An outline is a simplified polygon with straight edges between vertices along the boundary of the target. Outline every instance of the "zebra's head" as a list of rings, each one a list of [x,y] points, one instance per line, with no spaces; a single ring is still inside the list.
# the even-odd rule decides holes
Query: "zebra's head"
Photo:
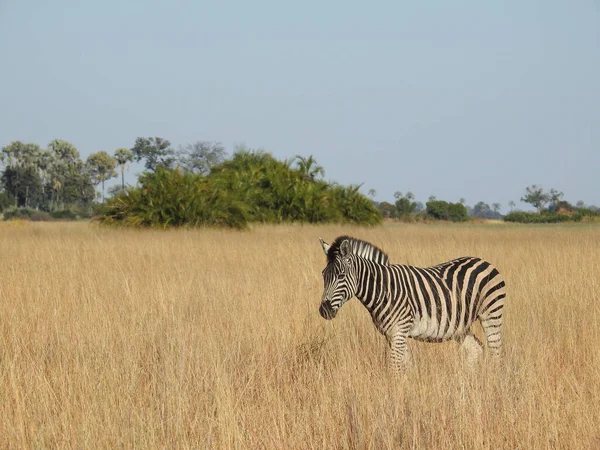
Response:
[[[322,317],[328,320],[333,319],[343,304],[353,297],[355,292],[356,282],[354,268],[352,262],[352,248],[349,239],[336,240],[331,246],[320,238],[321,245],[328,258],[328,263],[322,273],[324,281],[324,290],[319,311]]]

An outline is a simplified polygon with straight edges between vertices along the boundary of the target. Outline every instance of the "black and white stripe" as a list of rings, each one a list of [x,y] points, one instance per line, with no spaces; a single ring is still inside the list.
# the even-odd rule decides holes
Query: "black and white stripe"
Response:
[[[327,257],[327,267],[323,270],[324,292],[319,312],[325,319],[333,319],[341,306],[353,296],[357,297],[370,313],[377,329],[387,337],[391,350],[391,363],[400,370],[407,358],[407,338],[430,342],[440,342],[454,339],[461,343],[469,353],[469,360],[474,360],[483,349],[471,330],[472,324],[479,319],[483,329],[490,353],[495,356],[499,355],[502,343],[502,316],[506,293],[504,280],[495,267],[485,260],[475,257],[462,257],[434,266],[425,268],[403,265],[390,265],[385,253],[370,243],[346,236],[340,236],[330,245],[321,240],[321,244]]]

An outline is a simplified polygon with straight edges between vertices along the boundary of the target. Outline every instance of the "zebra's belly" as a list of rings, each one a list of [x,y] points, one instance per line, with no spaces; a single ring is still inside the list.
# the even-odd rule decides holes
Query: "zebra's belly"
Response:
[[[452,330],[448,329],[447,323],[441,324],[437,318],[423,317],[418,317],[413,321],[413,326],[409,332],[410,337],[416,340],[428,342],[440,342],[451,339],[456,334]]]

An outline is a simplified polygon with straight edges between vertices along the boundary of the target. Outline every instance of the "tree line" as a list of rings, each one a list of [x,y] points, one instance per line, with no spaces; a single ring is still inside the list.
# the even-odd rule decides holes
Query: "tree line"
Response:
[[[510,212],[503,216],[500,203],[488,204],[481,201],[470,207],[462,197],[456,204],[430,196],[425,204],[416,200],[412,192],[394,192],[394,202],[377,202],[360,193],[360,186],[344,186],[324,180],[324,168],[317,163],[313,156],[297,156],[289,160],[278,161],[270,153],[238,146],[230,157],[222,143],[206,141],[196,141],[175,149],[168,140],[160,137],[138,137],[131,148],[118,148],[111,154],[103,150],[91,154],[83,161],[75,145],[61,139],[53,139],[44,150],[37,144],[14,141],[2,148],[0,155],[0,208],[5,218],[18,217],[41,218],[46,216],[55,218],[98,217],[105,223],[150,226],[219,225],[244,227],[253,222],[306,222],[310,223],[345,222],[375,224],[386,218],[408,221],[431,220],[466,221],[473,217],[522,222],[554,222],[592,217],[599,212],[597,207],[579,202],[573,205],[563,199],[564,194],[554,189],[547,192],[537,185],[528,186],[520,200],[533,206],[537,213],[517,211],[515,201],[509,202]],[[125,169],[134,161],[145,167],[135,186],[125,186]],[[105,190],[105,183],[118,176],[120,183]],[[372,188],[368,196],[375,197],[376,193]]]
[[[280,162],[269,153],[239,145],[231,157],[219,142],[197,141],[175,149],[168,140],[160,137],[138,137],[131,149],[119,148],[111,155],[104,151],[93,153],[84,162],[75,146],[63,140],[52,140],[46,150],[37,145],[15,141],[4,147],[1,154],[2,163],[0,204],[5,218],[19,217],[43,220],[44,214],[56,218],[89,217],[94,216],[104,223],[137,226],[190,226],[211,225],[243,228],[254,222],[270,223],[293,222],[321,223],[332,222],[342,223],[346,222],[370,225],[380,223],[383,218],[372,201],[359,192],[360,186],[345,186],[323,180],[324,170],[312,156],[298,156]],[[125,167],[132,161],[141,163],[144,169],[135,186],[126,186],[124,180]],[[121,175],[121,184],[110,189],[106,198],[105,182],[118,175],[117,170]],[[101,187],[101,194],[96,195],[97,187]]]
[[[585,205],[583,201],[579,201],[574,204],[564,200],[564,193],[555,189],[546,192],[538,185],[526,186],[523,196],[519,200],[534,207],[536,212],[518,211],[514,201],[508,201],[510,211],[504,216],[501,212],[502,207],[500,203],[494,203],[490,205],[482,201],[477,202],[472,208],[463,197],[456,203],[439,200],[434,196],[430,196],[425,205],[415,200],[414,194],[410,191],[404,194],[400,192],[394,193],[395,203],[381,202],[376,204],[384,218],[396,219],[405,221],[436,220],[463,221],[474,218],[503,220],[509,222],[534,223],[547,223],[571,221],[580,221],[585,218],[596,219],[600,217],[600,208],[593,205]],[[370,189],[369,194],[374,197],[377,193]]]

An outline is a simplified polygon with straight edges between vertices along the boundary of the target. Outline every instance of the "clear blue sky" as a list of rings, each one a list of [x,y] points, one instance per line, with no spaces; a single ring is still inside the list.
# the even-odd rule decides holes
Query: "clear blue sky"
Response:
[[[464,196],[471,205],[480,200],[501,203],[505,212],[508,200],[518,200],[529,183],[562,190],[566,199],[600,205],[600,4],[596,1],[419,2],[283,1],[158,1],[0,0],[0,147],[14,140],[32,141],[44,146],[55,137],[74,142],[84,158],[92,152],[132,146],[137,136],[162,136],[177,146],[196,140],[219,140],[231,151],[236,142],[262,148],[281,158],[311,154],[326,168],[326,178],[346,184],[364,183],[363,192],[375,188],[378,200],[393,200],[393,192],[412,190],[421,202],[431,195],[453,202]],[[132,183],[140,167],[133,167],[127,178]]]

